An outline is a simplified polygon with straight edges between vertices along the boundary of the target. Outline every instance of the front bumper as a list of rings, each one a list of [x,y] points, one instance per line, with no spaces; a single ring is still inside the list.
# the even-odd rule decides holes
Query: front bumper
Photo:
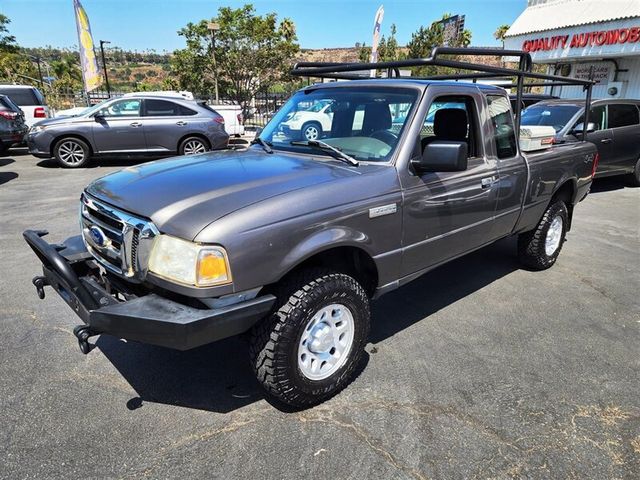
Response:
[[[274,295],[266,295],[220,308],[197,308],[152,292],[141,296],[127,295],[128,300],[120,300],[116,284],[105,285],[93,258],[86,250],[80,237],[75,237],[60,245],[49,244],[42,237],[48,232],[28,230],[23,233],[24,238],[43,264],[43,275],[33,279],[40,297],[44,299],[44,286],[51,286],[91,330],[92,334],[108,334],[120,338],[182,350],[190,349],[245,332],[261,319],[268,314],[275,302]]]

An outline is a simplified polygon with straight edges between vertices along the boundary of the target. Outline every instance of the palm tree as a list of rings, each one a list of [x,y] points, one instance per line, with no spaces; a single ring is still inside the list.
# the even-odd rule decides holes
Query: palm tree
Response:
[[[280,30],[285,40],[290,41],[296,39],[296,28],[294,22],[290,18],[286,18],[282,20],[280,26]]]
[[[504,50],[504,40],[506,32],[509,30],[510,26],[505,24],[501,25],[500,25],[494,33],[494,37],[502,42],[502,46]]]

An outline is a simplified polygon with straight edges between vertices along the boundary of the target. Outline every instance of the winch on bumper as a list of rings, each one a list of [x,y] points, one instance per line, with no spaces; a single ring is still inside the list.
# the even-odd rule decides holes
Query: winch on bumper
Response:
[[[275,301],[274,295],[266,295],[219,308],[196,308],[151,292],[142,296],[130,296],[126,301],[115,297],[118,292],[116,283],[107,285],[100,281],[99,271],[92,256],[88,253],[80,236],[75,237],[60,245],[50,244],[42,238],[48,232],[28,230],[23,233],[24,238],[43,264],[43,275],[32,279],[40,298],[45,297],[44,286],[51,286],[65,301],[87,326],[77,327],[74,332],[78,338],[82,352],[87,354],[91,347],[87,342],[89,335],[108,334],[120,338],[182,350],[190,349],[245,332],[270,311]]]

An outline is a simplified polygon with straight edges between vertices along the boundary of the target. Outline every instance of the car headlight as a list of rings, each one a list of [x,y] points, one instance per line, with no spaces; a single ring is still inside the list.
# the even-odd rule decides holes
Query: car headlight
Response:
[[[42,126],[34,125],[29,129],[29,133],[36,133],[40,132],[44,130],[44,127]]]
[[[166,235],[159,235],[155,241],[149,259],[149,270],[158,275],[172,281],[183,284],[204,287],[231,283],[231,276],[226,251],[221,247],[194,243]]]

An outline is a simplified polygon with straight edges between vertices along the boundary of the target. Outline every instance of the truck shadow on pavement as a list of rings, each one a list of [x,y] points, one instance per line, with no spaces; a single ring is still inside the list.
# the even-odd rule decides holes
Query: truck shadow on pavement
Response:
[[[623,176],[615,176],[611,177],[600,178],[595,180],[594,179],[590,192],[592,194],[604,193],[612,191],[631,188],[635,188],[629,186],[629,181]]]
[[[227,413],[265,398],[251,371],[246,344],[242,338],[231,338],[185,352],[120,340],[110,336],[101,336],[96,345],[138,394],[127,402],[127,407],[132,410],[143,406],[145,402],[161,403],[222,413]],[[370,342],[374,344],[381,342],[462,298],[519,269],[519,264],[515,256],[515,239],[507,239],[447,264],[374,302]],[[367,354],[360,368],[364,369],[369,359]],[[286,407],[272,403],[278,409],[289,411]]]

